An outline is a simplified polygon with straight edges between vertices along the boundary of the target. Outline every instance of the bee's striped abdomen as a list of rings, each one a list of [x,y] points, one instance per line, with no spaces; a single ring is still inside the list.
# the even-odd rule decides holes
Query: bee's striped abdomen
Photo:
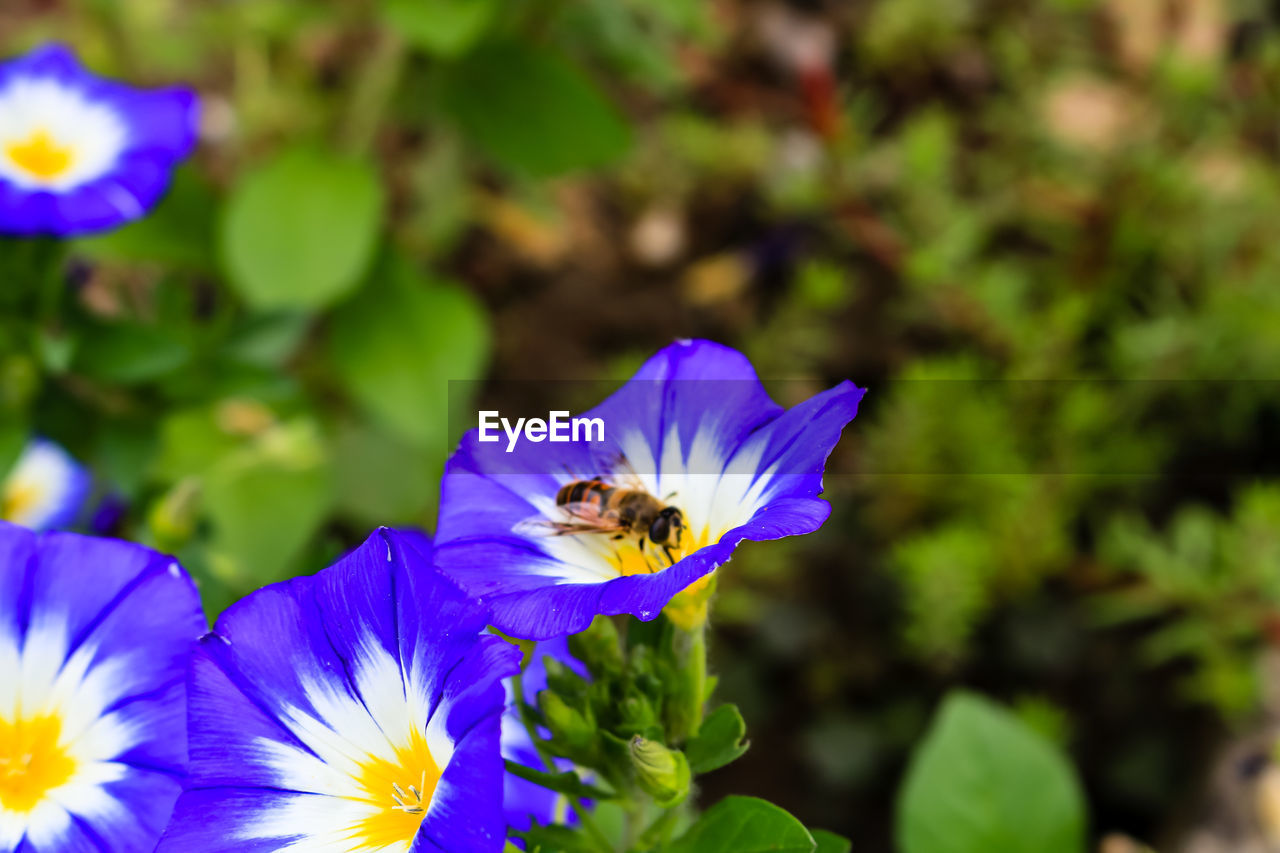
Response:
[[[603,508],[608,498],[609,493],[613,491],[615,487],[598,479],[575,481],[568,483],[561,487],[556,496],[556,503],[560,506],[573,503],[587,503],[598,504]]]

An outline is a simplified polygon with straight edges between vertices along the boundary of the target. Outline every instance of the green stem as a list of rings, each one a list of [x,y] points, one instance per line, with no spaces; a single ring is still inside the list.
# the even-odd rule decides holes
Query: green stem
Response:
[[[690,629],[685,629],[673,626],[671,639],[673,659],[676,665],[677,679],[672,689],[668,710],[668,734],[673,744],[680,744],[697,735],[703,718],[707,681],[706,627],[704,622]]]
[[[407,45],[399,35],[384,26],[379,33],[377,42],[357,77],[343,128],[343,149],[349,155],[359,158],[366,156],[371,149],[384,114],[401,76],[408,53]]]
[[[630,851],[635,841],[639,815],[638,814],[639,807],[637,803],[629,802],[623,814],[623,841],[622,846],[624,851]]]
[[[39,316],[43,325],[47,328],[56,324],[60,316],[67,290],[67,284],[63,276],[63,262],[66,254],[64,242],[41,238],[43,245],[36,247],[37,264],[35,275],[36,284],[38,288]]]
[[[645,849],[664,849],[679,818],[681,807],[668,809],[659,814],[639,836],[641,844],[645,845]]]
[[[545,743],[537,731],[537,725],[526,704],[521,672],[513,676],[513,685],[521,720],[535,749],[543,762],[548,772],[553,773],[559,772],[552,755],[546,750]],[[614,848],[608,838],[598,826],[577,795],[564,794],[576,812],[583,827],[599,846],[602,853],[612,853]]]

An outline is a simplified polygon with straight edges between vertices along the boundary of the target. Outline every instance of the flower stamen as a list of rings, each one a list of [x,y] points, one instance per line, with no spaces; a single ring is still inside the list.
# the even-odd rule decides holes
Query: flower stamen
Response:
[[[409,785],[408,793],[397,783],[392,783],[393,792],[392,796],[396,804],[392,808],[410,815],[420,815],[425,814],[426,806],[423,793],[425,789],[426,774],[424,770],[420,779],[419,786]]]

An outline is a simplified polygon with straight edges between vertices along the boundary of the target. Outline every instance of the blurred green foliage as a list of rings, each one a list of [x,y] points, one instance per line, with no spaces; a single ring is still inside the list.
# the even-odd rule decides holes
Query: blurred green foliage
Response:
[[[904,853],[979,853],[991,850],[1032,853],[1083,851],[1085,832],[1083,794],[1068,762],[1045,741],[1022,725],[1006,711],[973,694],[958,692],[945,700],[932,727],[917,751],[903,787],[897,817],[899,842]]]

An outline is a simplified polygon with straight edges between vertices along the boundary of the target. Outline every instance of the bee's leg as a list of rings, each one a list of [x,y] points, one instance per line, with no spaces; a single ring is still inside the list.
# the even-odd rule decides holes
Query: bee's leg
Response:
[[[649,573],[655,573],[655,568],[653,563],[650,559],[650,548],[646,538],[642,536],[638,542],[638,548],[644,560]]]
[[[669,546],[663,545],[663,551],[666,556],[668,560],[668,567],[674,565],[676,561]]]

